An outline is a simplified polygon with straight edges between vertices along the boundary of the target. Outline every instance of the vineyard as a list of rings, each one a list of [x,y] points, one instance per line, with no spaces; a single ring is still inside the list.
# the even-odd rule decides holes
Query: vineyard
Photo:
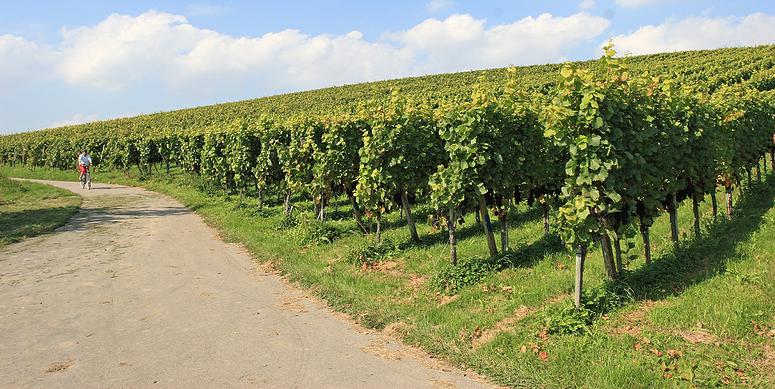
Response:
[[[612,298],[602,303],[583,289],[589,252],[600,249],[608,289],[624,288],[622,281],[640,257],[643,267],[653,266],[652,226],[663,213],[669,218],[670,239],[676,251],[682,249],[678,212],[682,204],[692,205],[691,229],[696,240],[708,232],[707,223],[728,222],[736,217],[740,187],[762,181],[775,166],[775,46],[684,52],[619,58],[610,45],[598,61],[460,73],[347,86],[0,137],[0,165],[71,170],[79,150],[88,148],[98,170],[136,171],[143,177],[163,176],[179,171],[196,178],[207,191],[255,200],[255,218],[277,209],[281,214],[280,230],[306,225],[311,231],[306,243],[326,244],[338,239],[333,224],[348,221],[364,244],[362,249],[349,255],[361,268],[372,268],[400,247],[422,246],[442,236],[449,266],[433,280],[437,293],[450,296],[481,280],[488,269],[509,267],[516,247],[510,232],[526,208],[537,210],[546,242],[560,239],[569,253],[575,253],[575,284],[569,285],[576,310],[565,312],[548,325],[549,332],[576,333],[608,312]],[[485,259],[463,257],[457,252],[467,214],[473,216],[484,244]],[[384,231],[401,227],[406,230],[406,243],[384,238]],[[702,220],[700,208],[710,200],[711,220]]]

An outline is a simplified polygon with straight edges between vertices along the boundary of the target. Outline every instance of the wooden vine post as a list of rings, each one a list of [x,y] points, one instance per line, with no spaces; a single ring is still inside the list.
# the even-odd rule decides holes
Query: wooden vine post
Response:
[[[586,257],[587,250],[586,245],[580,244],[576,246],[575,259],[575,273],[574,296],[574,303],[576,310],[580,309],[582,301],[581,301],[583,286],[583,277],[584,265]]]

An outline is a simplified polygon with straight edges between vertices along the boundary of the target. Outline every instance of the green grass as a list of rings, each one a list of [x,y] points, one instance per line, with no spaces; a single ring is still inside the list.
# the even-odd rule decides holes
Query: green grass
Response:
[[[351,251],[370,244],[350,219],[346,199],[337,199],[338,211],[330,207],[331,225],[340,235],[332,244],[305,244],[308,223],[282,230],[282,205],[271,195],[268,207],[259,211],[255,198],[209,193],[198,178],[175,170],[171,177],[157,176],[143,181],[128,173],[96,171],[93,179],[141,186],[173,196],[218,228],[226,240],[243,243],[259,262],[269,262],[288,277],[368,327],[389,329],[407,341],[457,365],[475,370],[502,384],[513,386],[580,387],[705,387],[729,384],[771,388],[775,383],[774,366],[775,291],[775,176],[735,193],[736,219],[711,223],[709,200],[702,204],[703,236],[696,240],[691,231],[691,204],[685,203],[679,209],[681,244],[672,246],[667,216],[658,219],[651,231],[654,263],[648,267],[643,263],[640,239],[636,238],[635,256],[624,279],[632,292],[631,300],[592,325],[588,335],[542,335],[545,306],[569,305],[573,282],[573,257],[561,246],[542,237],[541,212],[522,203],[512,215],[510,237],[517,261],[513,267],[491,272],[482,281],[462,289],[454,299],[441,295],[432,286],[431,280],[448,264],[448,248],[444,232],[434,232],[425,221],[428,212],[420,205],[415,212],[422,244],[408,244],[408,234],[397,212],[387,216],[385,236],[401,248],[376,267],[361,267],[347,260]],[[472,215],[460,227],[459,256],[465,260],[487,257],[486,241]],[[600,248],[591,249],[585,281],[587,289],[605,284]],[[69,172],[1,167],[1,175],[59,179],[72,178]],[[312,204],[297,200],[298,218],[312,219]],[[719,194],[719,205],[723,207],[723,194]]]
[[[81,203],[80,197],[69,191],[37,183],[13,181],[0,175],[0,248],[27,238],[47,233],[65,224],[78,209]]]

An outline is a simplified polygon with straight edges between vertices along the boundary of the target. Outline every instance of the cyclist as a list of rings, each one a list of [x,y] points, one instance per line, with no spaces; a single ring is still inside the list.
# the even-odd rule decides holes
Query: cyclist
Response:
[[[92,159],[85,149],[83,149],[78,157],[78,166],[80,173],[79,181],[82,180],[84,175],[87,174],[92,163]]]

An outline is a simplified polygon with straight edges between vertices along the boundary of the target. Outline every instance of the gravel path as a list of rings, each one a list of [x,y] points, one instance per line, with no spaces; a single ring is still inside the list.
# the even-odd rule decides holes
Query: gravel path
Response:
[[[122,388],[152,387],[373,388],[471,388],[488,387],[480,378],[447,367],[414,348],[410,348],[385,335],[364,330],[254,264],[249,255],[238,246],[224,243],[198,216],[169,197],[135,188],[98,184],[90,191],[81,190],[75,182],[38,181],[77,192],[85,197],[82,208],[65,227],[52,234],[33,238],[0,250],[0,387],[109,387]]]

